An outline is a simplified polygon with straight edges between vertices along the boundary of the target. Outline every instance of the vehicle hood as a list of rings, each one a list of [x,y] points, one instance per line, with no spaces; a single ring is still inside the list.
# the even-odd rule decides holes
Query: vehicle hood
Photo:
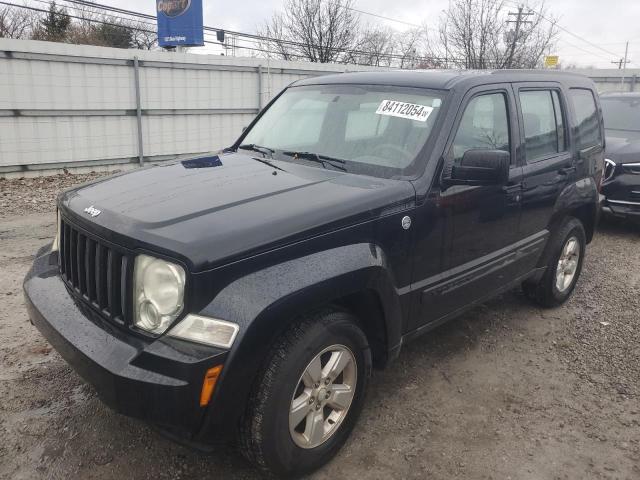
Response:
[[[617,163],[629,163],[640,162],[640,132],[609,130],[606,133],[606,156]]]
[[[236,259],[385,215],[413,205],[416,193],[410,181],[379,179],[295,163],[269,160],[281,170],[265,164],[248,155],[230,153],[173,162],[106,178],[65,192],[58,203],[64,215],[71,216],[82,227],[115,243],[125,243],[128,248],[146,249],[172,256],[179,256],[193,272],[210,269]]]

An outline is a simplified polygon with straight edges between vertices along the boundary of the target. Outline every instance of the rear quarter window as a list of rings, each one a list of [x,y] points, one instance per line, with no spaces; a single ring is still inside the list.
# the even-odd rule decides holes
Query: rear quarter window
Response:
[[[602,135],[597,106],[593,92],[587,89],[579,89],[575,88],[570,90],[569,96],[572,103],[575,117],[576,145],[581,150],[590,147],[603,144]]]

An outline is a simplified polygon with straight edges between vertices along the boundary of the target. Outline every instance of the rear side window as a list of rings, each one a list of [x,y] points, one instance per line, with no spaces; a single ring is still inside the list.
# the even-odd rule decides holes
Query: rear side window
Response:
[[[504,150],[510,152],[508,113],[507,114],[506,98],[503,93],[493,93],[479,96],[472,99],[467,106],[464,113],[453,144],[453,160],[460,160],[466,151],[474,149]]]
[[[565,150],[564,139],[564,124],[558,92],[550,90],[538,90],[534,91],[520,91],[520,101],[523,117],[525,136],[525,146],[526,158],[528,162],[536,161]]]
[[[574,110],[576,119],[576,141],[578,149],[583,149],[597,145],[602,145],[603,143],[595,99],[591,90],[583,89],[570,89],[570,95]]]

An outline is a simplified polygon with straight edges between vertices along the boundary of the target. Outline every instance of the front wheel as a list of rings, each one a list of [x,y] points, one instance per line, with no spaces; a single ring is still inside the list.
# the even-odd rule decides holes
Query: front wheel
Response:
[[[554,307],[563,304],[572,294],[581,273],[586,247],[586,235],[582,223],[576,218],[570,217],[563,222],[554,233],[549,242],[546,270],[539,282],[533,283],[528,281],[523,284],[523,289],[526,294],[540,305],[546,307]]]
[[[297,475],[312,471],[329,461],[337,452],[348,437],[362,408],[366,386],[371,369],[371,356],[366,337],[352,316],[344,312],[326,311],[312,316],[290,327],[272,349],[250,398],[240,433],[241,452],[260,468],[280,476]]]

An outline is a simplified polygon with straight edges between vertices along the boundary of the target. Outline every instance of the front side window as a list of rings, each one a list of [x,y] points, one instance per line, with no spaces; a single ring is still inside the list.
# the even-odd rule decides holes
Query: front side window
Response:
[[[276,160],[298,161],[322,168],[323,163],[318,161],[316,155],[321,156],[326,168],[330,160],[339,161],[340,169],[350,172],[389,178],[407,175],[418,161],[418,155],[430,136],[443,100],[442,94],[426,89],[370,85],[313,85],[288,88],[251,129],[242,141],[242,145],[257,145],[271,149]]]
[[[462,118],[452,146],[452,156],[455,161],[460,161],[466,151],[478,149],[497,150],[504,150],[510,153],[509,126],[506,99],[505,93],[493,93],[475,97],[468,103]]]
[[[565,150],[564,139],[564,123],[558,93],[550,90],[538,90],[534,91],[523,91],[519,94],[524,126],[525,138],[525,148],[526,158],[528,162],[536,161]]]
[[[577,143],[578,149],[583,149],[598,145],[602,145],[603,143],[595,98],[592,92],[586,89],[570,89],[570,95],[576,118],[576,125]]]

